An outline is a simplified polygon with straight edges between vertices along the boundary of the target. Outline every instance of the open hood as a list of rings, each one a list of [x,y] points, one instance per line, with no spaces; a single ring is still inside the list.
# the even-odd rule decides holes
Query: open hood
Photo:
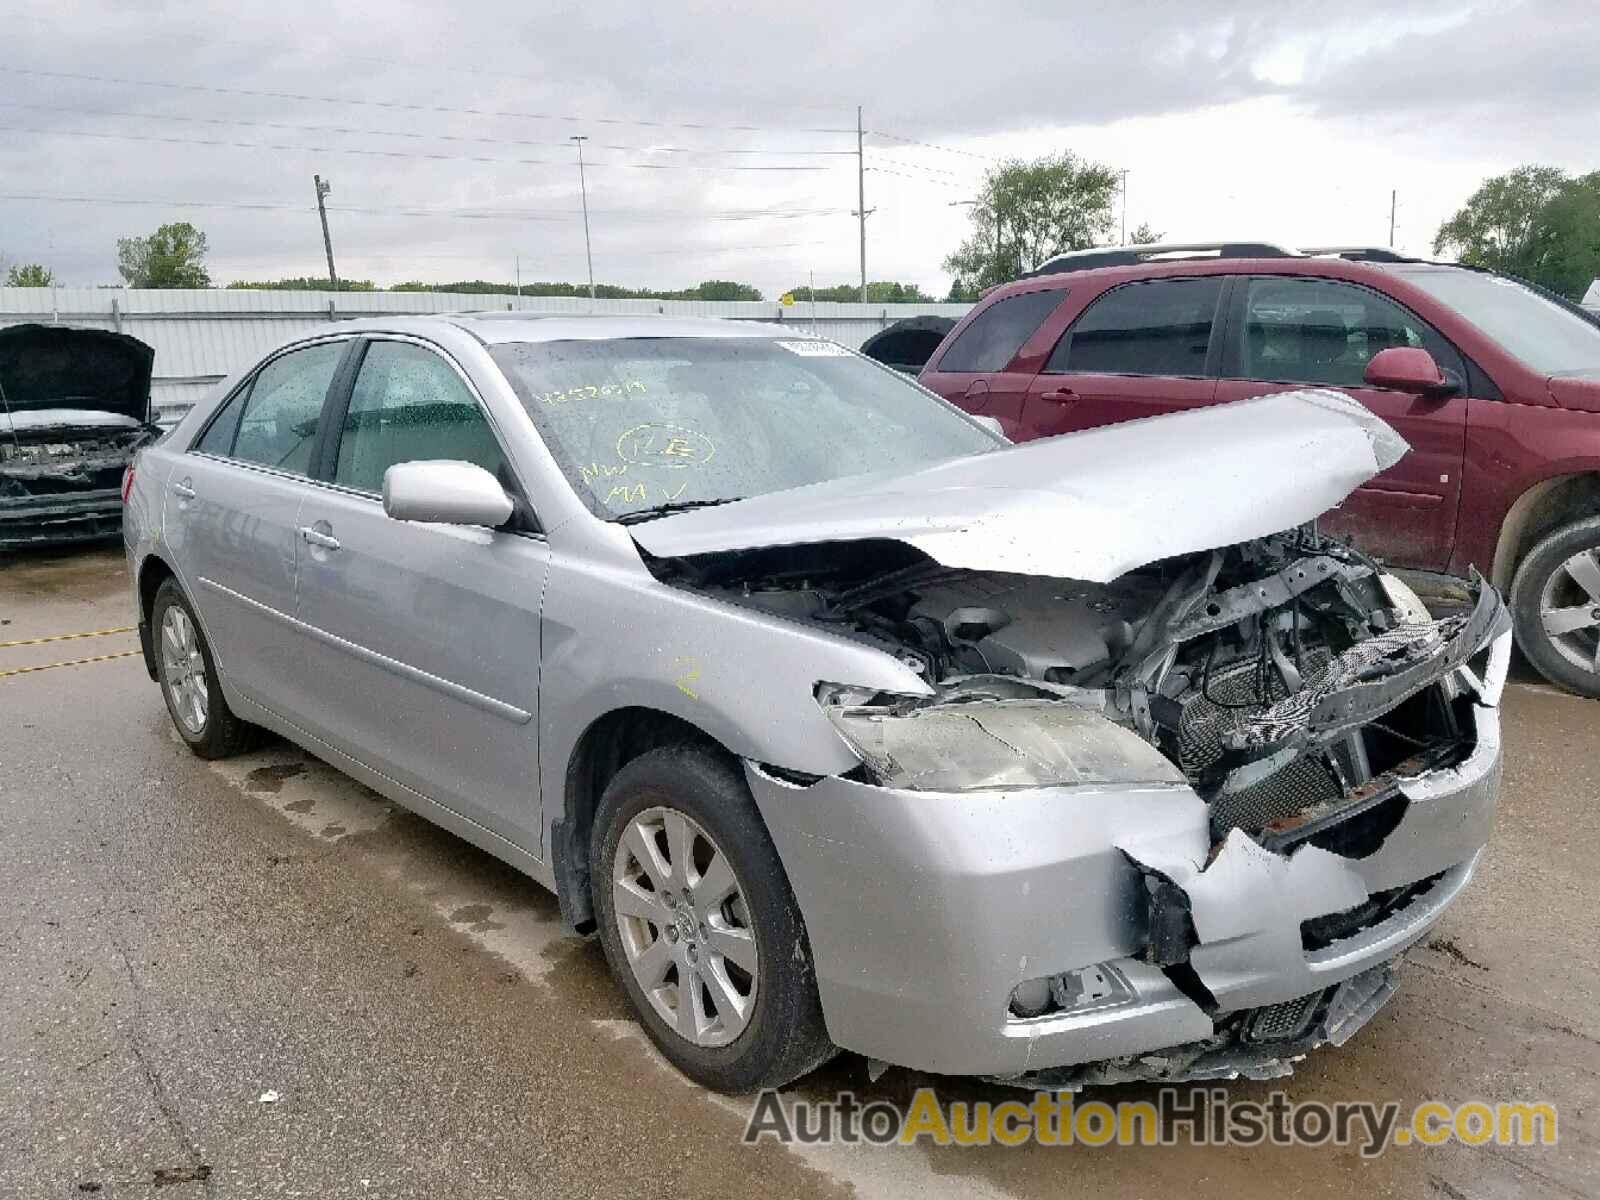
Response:
[[[864,539],[892,539],[911,545],[947,567],[1108,582],[1153,561],[1261,537],[1313,520],[1402,456],[1410,447],[1392,428],[1341,392],[1305,389],[1140,420],[946,461],[907,472],[849,477],[646,521],[629,529],[638,544],[657,558]]]
[[[26,324],[0,328],[0,384],[5,402],[0,408],[0,423],[7,408],[15,417],[28,412],[59,414],[63,423],[71,423],[75,411],[118,414],[143,423],[149,421],[154,349],[137,338],[108,331],[35,324]]]

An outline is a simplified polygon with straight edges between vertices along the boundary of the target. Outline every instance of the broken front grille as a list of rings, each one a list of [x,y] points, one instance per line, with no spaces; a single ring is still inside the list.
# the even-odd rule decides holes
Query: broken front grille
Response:
[[[1288,695],[1276,671],[1269,675],[1264,698],[1257,663],[1252,659],[1212,673],[1203,694],[1197,695],[1184,706],[1179,723],[1179,762],[1184,773],[1193,779],[1213,766],[1225,752],[1225,736],[1258,717],[1265,708]],[[1212,830],[1215,838],[1223,838],[1235,827],[1252,833],[1271,823],[1340,798],[1340,784],[1321,757],[1306,756],[1258,784],[1220,797],[1212,805]]]

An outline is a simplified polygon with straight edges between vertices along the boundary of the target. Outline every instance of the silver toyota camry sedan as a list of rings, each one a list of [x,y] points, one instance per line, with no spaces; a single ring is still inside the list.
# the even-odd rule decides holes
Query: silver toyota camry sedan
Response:
[[[572,930],[596,936],[649,1037],[690,1077],[729,1093],[788,1082],[845,1048],[882,1062],[1033,1087],[1281,1075],[1316,1045],[1344,1042],[1393,995],[1400,959],[1467,886],[1490,829],[1501,767],[1497,708],[1509,651],[1508,619],[1494,590],[1475,580],[1469,606],[1438,619],[1372,559],[1317,532],[1316,517],[1394,465],[1407,445],[1365,409],[1335,392],[1296,391],[1014,446],[911,381],[836,345],[770,325],[647,318],[542,318],[498,314],[345,323],[280,346],[137,457],[126,482],[125,536],[145,656],[180,736],[203,758],[230,755],[269,729],[553,888]]]

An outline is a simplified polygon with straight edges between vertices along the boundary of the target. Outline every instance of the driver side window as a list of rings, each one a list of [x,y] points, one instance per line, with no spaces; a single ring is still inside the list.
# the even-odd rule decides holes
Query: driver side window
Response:
[[[508,487],[512,483],[501,448],[474,395],[449,363],[429,349],[407,342],[375,341],[368,347],[354,385],[339,444],[334,483],[368,493],[381,493],[385,470],[396,463],[421,460],[459,460],[482,466]]]
[[[1383,349],[1414,346],[1428,350],[1441,367],[1461,373],[1463,364],[1452,346],[1428,325],[1376,292],[1347,283],[1311,278],[1252,278],[1247,281],[1241,338],[1236,348],[1239,364],[1237,378],[1361,388],[1367,363]]]

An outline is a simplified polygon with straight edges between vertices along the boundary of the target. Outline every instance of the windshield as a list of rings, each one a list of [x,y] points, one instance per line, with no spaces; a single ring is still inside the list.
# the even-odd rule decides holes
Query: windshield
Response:
[[[593,511],[605,519],[739,499],[847,476],[902,469],[995,449],[1003,443],[918,386],[829,342],[807,339],[673,337],[504,344],[490,348],[569,481]]]
[[[1463,270],[1403,271],[1405,278],[1466,318],[1515,357],[1543,375],[1600,369],[1600,327],[1504,277]]]

